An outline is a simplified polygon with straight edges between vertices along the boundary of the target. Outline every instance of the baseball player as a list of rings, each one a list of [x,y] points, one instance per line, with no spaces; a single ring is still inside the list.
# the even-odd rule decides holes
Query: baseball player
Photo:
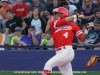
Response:
[[[51,28],[52,35],[53,39],[52,37],[52,42],[54,42],[56,53],[56,55],[52,57],[52,58],[47,61],[44,67],[44,69],[42,75],[50,75],[51,71],[52,73],[52,68],[59,66],[58,67],[59,69],[62,74],[63,75],[73,75],[72,70],[71,61],[73,60],[74,56],[74,51],[72,47],[72,44],[75,34],[79,40],[83,42],[83,40],[84,42],[87,36],[88,32],[88,31],[89,30],[85,29],[84,33],[82,32],[78,26],[79,25],[77,25],[73,23],[68,21],[73,20],[71,19],[73,18],[68,16],[70,15],[68,10],[67,9],[63,7],[60,7],[55,9],[54,8],[53,13],[55,20],[51,22],[50,26]],[[77,18],[77,16],[75,15],[72,17]]]

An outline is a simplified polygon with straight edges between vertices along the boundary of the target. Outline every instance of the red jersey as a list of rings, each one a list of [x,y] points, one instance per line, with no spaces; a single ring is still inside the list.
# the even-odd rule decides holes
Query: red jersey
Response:
[[[50,26],[51,26],[51,30],[54,41],[55,48],[56,48],[67,45],[72,45],[75,34],[78,38],[78,39],[82,40],[82,35],[83,33],[78,26],[78,25],[75,24],[71,22],[66,22],[65,19],[61,19],[63,20],[56,20],[52,22]]]
[[[12,7],[13,10],[16,16],[18,16],[22,18],[26,16],[29,12],[29,6],[26,4],[24,3],[20,6],[17,4]]]

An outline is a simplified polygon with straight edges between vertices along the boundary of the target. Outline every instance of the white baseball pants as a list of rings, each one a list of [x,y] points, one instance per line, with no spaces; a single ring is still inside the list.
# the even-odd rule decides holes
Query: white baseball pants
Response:
[[[44,69],[45,70],[46,70],[52,71],[52,67],[53,68],[58,66],[59,69],[62,74],[63,75],[73,75],[71,63],[72,59],[73,61],[74,55],[74,51],[72,47],[73,46],[65,46],[65,49],[61,48],[63,49],[59,51],[56,51],[56,55],[54,56],[46,62]]]

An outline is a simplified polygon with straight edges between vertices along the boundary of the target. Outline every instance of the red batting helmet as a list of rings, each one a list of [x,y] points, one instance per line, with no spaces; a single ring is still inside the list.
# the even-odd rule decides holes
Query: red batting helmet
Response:
[[[64,18],[70,16],[69,10],[63,7],[58,7],[60,8],[55,8],[53,11],[53,13],[61,13],[62,15],[61,19],[62,18]]]

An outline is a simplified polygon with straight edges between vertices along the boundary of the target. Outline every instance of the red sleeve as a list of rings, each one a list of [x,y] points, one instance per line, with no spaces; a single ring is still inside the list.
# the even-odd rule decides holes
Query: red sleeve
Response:
[[[82,40],[83,33],[79,35],[78,38],[81,42],[85,42]]]
[[[73,23],[73,26],[75,26],[74,29],[75,27],[74,32],[75,34],[80,41],[82,41],[83,32],[82,31],[79,26]]]
[[[54,27],[57,27],[61,26],[66,25],[66,23],[65,19],[60,19],[62,20],[55,20],[54,25]]]

